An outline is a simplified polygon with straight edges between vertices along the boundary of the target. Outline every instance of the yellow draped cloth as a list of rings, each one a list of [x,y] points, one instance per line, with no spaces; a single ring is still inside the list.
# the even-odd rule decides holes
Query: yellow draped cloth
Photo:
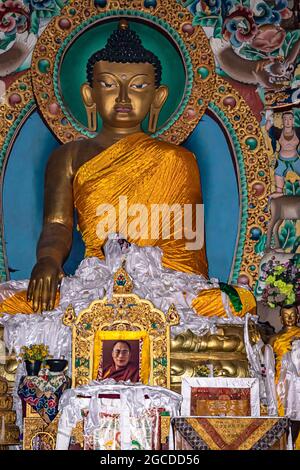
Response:
[[[99,226],[106,227],[106,231],[122,233],[128,241],[141,246],[159,246],[163,252],[162,262],[165,267],[180,271],[207,275],[207,263],[205,249],[187,250],[185,245],[189,240],[179,232],[183,227],[179,219],[184,217],[182,209],[184,204],[191,204],[193,219],[193,227],[195,227],[196,204],[202,204],[198,166],[193,154],[186,149],[154,139],[142,133],[136,133],[120,140],[81,166],[75,176],[73,185],[74,201],[78,214],[78,224],[86,246],[85,256],[103,257],[101,250],[107,239],[99,237]],[[174,215],[174,219],[170,225],[170,237],[164,238],[163,228],[171,217],[166,209],[157,220],[155,207],[163,209],[164,206],[180,205],[180,211]],[[101,214],[100,205],[113,207],[117,224],[111,223],[106,211]],[[128,214],[127,219],[124,214],[126,205]],[[156,234],[151,233],[157,224]],[[202,227],[205,222],[201,219]],[[177,223],[182,226],[177,228]]]
[[[187,250],[187,244],[191,241],[183,228],[186,224],[184,205],[188,205],[191,210],[191,229],[196,230],[196,205],[202,203],[199,171],[194,155],[186,149],[150,137],[140,132],[122,139],[88,161],[80,167],[75,176],[73,184],[74,203],[78,214],[78,225],[86,246],[85,256],[103,257],[102,248],[106,241],[105,233],[118,232],[124,235],[127,240],[141,246],[158,246],[163,250],[162,263],[164,267],[183,272],[201,274],[207,277],[207,263],[205,245]],[[198,314],[208,316],[226,316],[220,290],[215,288],[200,292],[198,297],[193,302],[193,307]],[[244,308],[237,314],[242,316],[247,312],[255,313],[255,300],[251,292],[237,287]],[[12,298],[0,304],[0,312],[15,313],[22,311],[28,313],[28,306],[21,311],[16,303],[11,310],[7,308],[16,300]],[[167,237],[164,231],[170,221],[170,233]],[[171,218],[167,208],[174,208]],[[204,231],[204,222],[201,217],[200,223]],[[26,297],[23,292],[23,302]],[[178,212],[178,205],[182,209]],[[157,207],[162,210],[157,212]]]

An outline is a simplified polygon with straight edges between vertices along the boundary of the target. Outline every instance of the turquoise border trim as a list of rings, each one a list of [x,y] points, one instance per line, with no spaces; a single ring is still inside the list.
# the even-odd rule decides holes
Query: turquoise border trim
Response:
[[[53,85],[56,98],[64,114],[75,129],[83,135],[92,138],[95,134],[88,131],[84,126],[80,126],[78,122],[73,117],[65,106],[61,97],[58,78],[61,59],[66,48],[75,36],[82,30],[91,24],[98,20],[110,17],[124,16],[124,15],[151,20],[155,24],[163,28],[173,37],[181,51],[185,62],[185,67],[187,72],[187,76],[183,99],[179,108],[175,114],[169,118],[166,125],[154,134],[153,137],[157,137],[169,129],[179,118],[183,113],[189,101],[193,86],[194,74],[192,62],[188,51],[183,40],[177,32],[167,23],[163,20],[145,12],[133,10],[112,10],[92,17],[82,23],[70,33],[68,37],[63,42],[56,55],[53,74]]]
[[[231,283],[236,283],[240,273],[247,231],[248,213],[248,188],[243,153],[237,136],[233,127],[225,113],[214,103],[210,101],[209,107],[220,119],[226,128],[231,138],[237,159],[237,163],[239,168],[240,184],[241,215],[239,237],[235,255],[231,279]]]
[[[2,147],[0,153],[0,171],[2,176],[3,169],[3,165],[9,146],[13,143],[14,139],[14,135],[27,114],[32,112],[36,106],[35,100],[31,99],[24,107],[20,112],[18,116],[13,123],[8,132],[6,136]],[[3,236],[4,232],[3,221],[2,217],[2,225],[0,235],[0,282],[5,282],[8,278],[7,273],[5,265],[4,244],[4,240]],[[3,209],[1,207],[1,215]]]

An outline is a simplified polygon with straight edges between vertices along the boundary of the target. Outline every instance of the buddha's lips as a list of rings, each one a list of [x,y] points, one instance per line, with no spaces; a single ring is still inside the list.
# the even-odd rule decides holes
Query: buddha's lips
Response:
[[[116,106],[115,109],[116,112],[123,113],[130,113],[132,111],[132,107],[126,106]]]

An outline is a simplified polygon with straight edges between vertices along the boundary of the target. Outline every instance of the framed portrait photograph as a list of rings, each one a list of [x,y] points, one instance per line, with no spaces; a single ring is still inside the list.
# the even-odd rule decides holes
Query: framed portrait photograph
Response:
[[[183,403],[181,412],[183,416],[245,416],[256,417],[260,416],[259,383],[258,379],[252,378],[184,378],[182,381],[182,387]]]
[[[98,331],[95,336],[94,345],[94,357],[93,378],[97,380],[113,379],[116,381],[129,381],[133,383],[141,382],[148,385],[150,374],[150,345],[148,333],[141,331]]]

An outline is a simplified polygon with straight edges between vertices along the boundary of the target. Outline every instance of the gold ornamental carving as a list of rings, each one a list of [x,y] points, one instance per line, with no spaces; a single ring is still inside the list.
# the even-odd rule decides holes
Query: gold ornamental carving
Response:
[[[32,89],[30,71],[26,71],[23,76],[9,86],[5,94],[5,98],[0,105],[0,118],[1,122],[0,141],[0,148],[2,148],[5,143],[8,134],[12,127],[22,115],[22,121],[25,121],[31,112],[31,109],[25,110],[33,99],[33,93]],[[10,96],[17,94],[20,98],[20,102],[14,104],[10,104]],[[9,142],[9,146],[12,146],[14,138],[12,137]],[[17,134],[19,129],[15,129]]]
[[[133,288],[133,283],[131,278],[127,272],[125,268],[125,260],[124,260],[121,267],[116,271],[113,277],[113,292],[117,294],[127,294],[132,292]]]
[[[0,327],[0,345],[2,342],[2,349],[0,352],[0,425],[0,446],[4,448],[9,445],[14,445],[19,443],[19,430],[15,423],[16,423],[16,414],[14,410],[12,410],[13,406],[13,398],[11,393],[15,376],[16,364],[15,358],[7,353],[3,340],[3,335],[4,331],[3,327]]]
[[[72,323],[73,311],[70,305],[64,314],[63,323],[72,327],[72,369],[73,373],[72,382],[73,387],[86,384],[93,378],[94,342],[95,334],[99,331],[124,331],[124,335],[129,331],[146,332],[149,337],[150,345],[150,385],[157,385],[169,388],[170,384],[170,327],[179,323],[179,316],[174,305],[170,307],[167,315],[155,308],[151,302],[133,294],[118,294],[114,293],[111,299],[105,298],[93,301],[88,308],[81,311],[76,319]],[[122,275],[128,275],[122,267]]]
[[[23,450],[32,450],[35,444],[35,439],[39,437],[45,438],[45,444],[51,444],[49,449],[43,449],[46,450],[54,450],[56,442],[56,438],[57,434],[59,417],[57,416],[52,423],[48,425],[41,417],[32,418],[34,417],[24,418],[23,423],[24,427],[23,446]]]
[[[254,252],[257,241],[252,238],[252,229],[259,229],[262,234],[266,233],[266,228],[270,215],[268,211],[268,198],[271,192],[271,180],[269,158],[269,152],[266,146],[263,131],[246,102],[232,86],[222,77],[217,76],[215,89],[211,101],[223,112],[237,139],[242,162],[236,161],[236,166],[241,169],[238,174],[240,191],[240,207],[242,207],[235,259],[235,264],[239,264],[239,269],[232,269],[231,278],[235,283],[239,277],[246,277],[252,288],[258,276],[258,269],[261,259],[259,253]],[[224,125],[224,130],[231,141],[231,136]]]
[[[214,334],[210,333],[200,336],[194,333],[190,329],[179,334],[171,340],[171,389],[180,392],[182,379],[188,377],[203,377],[211,375],[215,377],[239,377],[241,378],[249,376],[249,366],[244,341],[244,329],[243,325],[234,325],[220,324]],[[251,322],[251,341],[255,342],[257,340],[255,328]]]
[[[5,426],[10,425],[14,425],[16,421],[16,415],[14,411],[12,410],[8,410],[6,411],[0,411],[0,423],[4,422]]]
[[[6,424],[5,429],[4,439],[0,440],[0,445],[3,446],[15,445],[19,444],[19,428],[15,425],[7,425]]]

